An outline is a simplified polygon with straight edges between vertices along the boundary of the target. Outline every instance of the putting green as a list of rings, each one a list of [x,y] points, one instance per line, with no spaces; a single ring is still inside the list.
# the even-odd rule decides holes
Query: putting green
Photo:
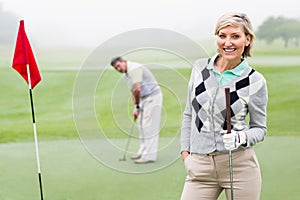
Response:
[[[105,166],[96,160],[88,153],[79,140],[63,140],[59,141],[42,141],[39,143],[44,194],[45,199],[62,200],[77,200],[87,199],[91,200],[108,199],[128,199],[133,200],[143,199],[147,200],[160,199],[164,200],[169,199],[179,199],[184,182],[185,172],[183,165],[180,159],[168,166],[152,173],[136,174],[120,172]],[[299,199],[300,192],[298,188],[300,183],[300,158],[298,154],[300,146],[300,137],[267,137],[265,141],[259,144],[255,147],[261,166],[263,181],[261,200],[280,200],[285,199],[294,200]],[[38,181],[36,173],[36,166],[34,144],[30,142],[26,143],[8,143],[0,145],[0,200],[32,200],[39,199]],[[114,141],[117,145],[126,144],[126,139],[120,139]],[[137,167],[129,158],[126,165],[132,165],[133,169]],[[117,160],[123,155],[111,155],[113,160]],[[130,150],[136,148],[137,143],[133,141]],[[163,144],[167,139],[161,138]],[[159,162],[152,164],[154,166],[159,164]],[[218,199],[225,199],[223,195]]]

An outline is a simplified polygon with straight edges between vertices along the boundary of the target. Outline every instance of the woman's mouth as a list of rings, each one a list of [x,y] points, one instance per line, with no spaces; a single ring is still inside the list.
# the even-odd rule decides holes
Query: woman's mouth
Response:
[[[237,49],[235,48],[223,48],[223,50],[227,53],[231,53],[235,51]]]

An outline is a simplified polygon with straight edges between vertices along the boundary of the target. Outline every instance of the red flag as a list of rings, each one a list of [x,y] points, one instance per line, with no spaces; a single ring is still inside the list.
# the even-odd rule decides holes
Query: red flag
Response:
[[[41,80],[41,78],[38,67],[35,60],[30,44],[26,35],[24,25],[24,21],[22,20],[21,19],[16,43],[12,67],[17,71],[20,73],[20,74],[26,81],[29,85],[28,79],[27,68],[27,64],[29,65],[31,88],[33,89]]]

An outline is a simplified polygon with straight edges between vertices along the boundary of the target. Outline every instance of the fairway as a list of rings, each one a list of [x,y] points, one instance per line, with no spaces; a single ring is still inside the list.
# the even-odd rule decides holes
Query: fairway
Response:
[[[170,200],[179,199],[183,185],[185,176],[185,170],[182,162],[179,158],[175,163],[167,167],[152,173],[140,174],[123,173],[102,165],[98,162],[84,149],[79,140],[62,140],[58,141],[41,142],[40,145],[42,169],[45,199],[60,200],[80,200],[84,199],[93,200],[119,199],[130,200]],[[256,152],[261,166],[263,182],[261,199],[264,200],[295,200],[299,199],[300,169],[299,165],[300,159],[298,155],[300,144],[300,137],[267,137],[265,141],[256,146]],[[29,143],[9,143],[0,145],[0,155],[1,159],[6,161],[0,163],[0,200],[39,200],[38,182],[36,172],[34,149],[34,143]],[[127,160],[127,164],[136,167],[131,160]],[[113,159],[118,160],[121,155],[114,155]],[[125,144],[126,139],[120,139],[119,143]],[[218,198],[223,200],[224,196]]]
[[[185,179],[185,170],[179,156],[179,145],[178,138],[180,131],[182,110],[185,104],[187,82],[191,71],[189,68],[181,69],[152,69],[162,87],[164,98],[164,104],[162,128],[160,139],[160,150],[166,150],[170,147],[169,154],[160,152],[158,162],[150,165],[138,167],[129,160],[123,164],[118,161],[122,156],[131,124],[130,116],[131,110],[131,104],[129,92],[119,74],[111,70],[103,71],[89,71],[101,75],[94,93],[93,115],[83,116],[85,125],[78,135],[73,118],[72,97],[77,71],[70,70],[64,71],[42,70],[43,81],[38,85],[34,91],[38,135],[40,143],[40,153],[45,199],[62,200],[80,200],[119,199],[130,200],[179,199]],[[298,90],[300,86],[300,67],[287,66],[283,68],[266,66],[257,69],[266,77],[269,91],[268,118],[268,136],[266,140],[255,147],[261,166],[263,180],[262,199],[267,200],[298,199],[300,194],[298,187],[300,183],[300,172],[298,151],[300,146],[300,132],[298,115],[300,111],[299,101],[300,97]],[[32,200],[39,199],[38,182],[36,171],[36,165],[28,93],[24,80],[11,69],[1,68],[0,75],[7,77],[0,79],[4,95],[0,100],[2,107],[0,118],[1,135],[0,144],[0,200]],[[89,124],[91,117],[96,119],[96,128],[101,131],[101,138]],[[137,140],[133,139],[130,145],[130,154],[137,149]],[[80,113],[84,114],[86,105],[84,101],[79,109]],[[114,151],[105,148],[108,142],[118,150]],[[93,139],[93,143],[87,143],[89,136]],[[175,138],[174,146],[170,146],[170,141]],[[135,170],[140,173],[131,173]],[[105,161],[101,159],[104,155]],[[221,200],[225,199],[223,194]]]
[[[76,79],[77,71],[41,71],[43,81],[33,90],[34,96],[38,133],[41,140],[50,140],[78,138],[73,118],[72,101],[73,103],[72,95],[74,88],[74,83]],[[268,66],[256,69],[266,77],[269,92],[268,115],[268,134],[274,136],[299,136],[300,132],[300,119],[298,115],[300,108],[299,104],[300,94],[298,91],[300,87],[300,80],[297,75],[300,74],[300,67],[285,67],[281,68]],[[103,71],[96,71],[101,77],[95,91],[93,110],[99,124],[106,137],[113,138],[128,137],[124,132],[129,128],[128,124],[131,112],[129,92],[119,74],[111,70]],[[7,68],[1,68],[0,73],[4,78],[0,78],[1,90],[4,95],[0,98],[0,102],[3,106],[0,115],[0,122],[1,132],[0,143],[19,141],[32,141],[32,129],[30,111],[30,107],[27,87],[24,81],[13,69]],[[191,71],[188,67],[184,69],[154,69],[152,70],[162,87],[164,97],[163,128],[160,136],[172,137],[178,134],[181,121],[181,112],[184,107],[187,89],[187,82]],[[82,101],[82,111],[85,111],[85,103]],[[112,102],[112,97],[115,97]],[[167,79],[164,77],[171,77]]]

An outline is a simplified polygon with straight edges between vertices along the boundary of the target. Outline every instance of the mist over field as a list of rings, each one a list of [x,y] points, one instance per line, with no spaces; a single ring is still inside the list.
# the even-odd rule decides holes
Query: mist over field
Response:
[[[187,1],[175,0],[168,0],[162,1],[158,0],[148,1],[130,0],[126,1],[110,0],[112,1],[82,0],[76,1],[66,0],[62,1],[58,0],[48,0],[44,1],[32,0],[23,1],[13,0],[0,0],[0,8],[5,12],[10,12],[16,16],[14,25],[11,21],[9,26],[14,26],[16,32],[10,32],[15,37],[19,19],[24,19],[27,31],[35,47],[61,47],[72,46],[94,48],[114,36],[129,31],[142,28],[157,28],[168,29],[185,35],[197,41],[209,38],[213,38],[214,28],[217,20],[223,13],[235,11],[244,12],[251,18],[255,31],[264,20],[271,16],[282,16],[300,19],[300,15],[298,11],[299,5],[299,1],[291,0],[282,1],[278,0],[272,1],[272,4],[266,1],[255,0],[248,2],[230,0],[225,2],[217,0],[207,1],[191,0]]]

